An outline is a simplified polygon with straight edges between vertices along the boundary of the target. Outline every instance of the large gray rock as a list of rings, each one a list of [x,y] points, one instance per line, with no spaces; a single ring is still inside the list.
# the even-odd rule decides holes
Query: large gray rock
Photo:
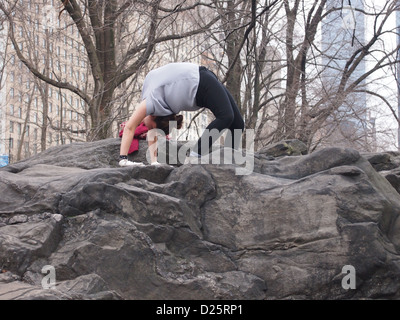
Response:
[[[361,153],[370,163],[374,168],[377,171],[384,177],[385,177],[398,193],[400,194],[400,152],[390,151],[391,152],[373,153]]]
[[[354,150],[334,148],[323,149],[308,155],[272,158],[255,153],[253,174],[237,175],[237,165],[219,165],[215,164],[126,168],[118,168],[115,158],[118,154],[119,138],[101,141],[53,148],[31,159],[0,169],[0,281],[0,299],[344,299],[385,298],[398,299],[400,294],[400,196],[387,180],[377,173],[368,160]],[[354,266],[356,274],[356,289],[342,288],[343,266]],[[53,266],[56,273],[56,286],[52,289],[42,289],[43,266]],[[142,143],[139,153],[133,156],[136,161],[145,159],[146,146]]]
[[[293,156],[304,155],[308,153],[308,148],[304,143],[299,140],[295,139],[289,139],[291,140],[286,140],[274,143],[274,144],[266,146],[262,148],[257,152],[263,155],[275,157],[288,156]]]

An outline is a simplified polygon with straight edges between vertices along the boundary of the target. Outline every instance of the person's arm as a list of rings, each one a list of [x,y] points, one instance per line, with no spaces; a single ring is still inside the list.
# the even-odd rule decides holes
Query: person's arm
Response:
[[[149,162],[152,164],[157,164],[157,135],[156,130],[150,130],[147,135],[148,145],[150,156],[151,161]]]
[[[129,151],[130,146],[132,142],[134,135],[134,133],[137,127],[143,120],[146,116],[146,104],[144,99],[139,105],[125,125],[121,142],[120,151],[120,155],[125,156],[127,156]]]

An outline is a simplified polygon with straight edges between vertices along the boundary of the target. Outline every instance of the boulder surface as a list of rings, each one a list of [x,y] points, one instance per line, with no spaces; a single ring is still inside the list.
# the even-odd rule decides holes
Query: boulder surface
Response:
[[[398,299],[400,295],[400,195],[386,178],[375,170],[370,161],[355,150],[332,147],[304,155],[274,157],[260,153],[254,153],[254,168],[250,174],[238,175],[235,164],[206,164],[168,165],[120,168],[116,160],[120,142],[118,138],[88,143],[79,143],[52,148],[34,157],[0,169],[0,299],[299,299]],[[141,142],[139,152],[131,157],[136,161],[145,161],[146,145]]]

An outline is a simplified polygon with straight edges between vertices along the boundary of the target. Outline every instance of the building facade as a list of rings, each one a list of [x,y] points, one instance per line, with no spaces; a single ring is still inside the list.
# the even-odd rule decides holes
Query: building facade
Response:
[[[0,66],[4,66],[0,90],[0,155],[8,155],[10,163],[15,162],[34,155],[56,145],[86,141],[90,125],[88,106],[83,100],[69,90],[56,88],[37,78],[18,57],[9,36],[10,29],[5,22],[0,35],[4,41],[0,41],[1,49]],[[51,0],[20,0],[16,3],[13,27],[14,35],[19,49],[35,68],[50,79],[71,83],[89,93],[93,91],[90,69],[85,49],[76,26],[65,12],[59,16],[59,1]],[[187,61],[203,64],[202,55],[192,56],[191,51],[196,44],[196,37],[192,37],[177,45],[177,51],[168,50],[168,55],[163,47],[172,43],[159,44],[153,58],[155,68],[170,62]],[[205,112],[198,115],[192,112],[184,112],[184,127],[173,136],[180,140],[196,140],[208,124],[209,114]],[[126,120],[137,104],[140,98],[141,77],[145,76],[145,70],[142,70],[143,75],[138,77],[136,96],[127,107],[128,111],[124,117],[114,115],[113,125],[114,137],[118,136],[119,125]],[[125,25],[123,29],[129,37],[141,35],[137,32],[128,34],[137,28],[134,18],[130,23],[136,26]],[[127,90],[125,84],[117,90],[116,95]],[[117,43],[123,49],[124,43]]]
[[[1,90],[1,121],[0,135],[2,140],[1,153],[8,154],[10,163],[32,156],[52,146],[86,140],[85,132],[87,128],[86,107],[83,101],[69,91],[56,88],[36,78],[18,57],[9,36],[11,31],[9,25],[5,23],[2,36],[6,39],[3,43],[4,60],[3,78]],[[73,82],[81,87],[85,87],[87,83],[87,63],[83,53],[85,49],[79,39],[75,26],[62,19],[55,19],[57,13],[54,9],[53,18],[46,17],[46,11],[50,6],[55,9],[54,2],[49,0],[47,4],[42,1],[26,0],[19,0],[14,15],[13,33],[19,49],[35,68],[50,78]]]
[[[359,82],[353,91],[344,100],[339,107],[334,106],[337,102],[337,94],[346,64],[354,52],[365,44],[366,22],[366,17],[364,13],[364,0],[351,0],[351,6],[340,0],[327,0],[327,10],[334,8],[343,8],[330,13],[322,22],[321,41],[323,56],[321,65],[325,68],[322,73],[323,93],[331,97],[324,107],[328,108],[332,105],[335,110],[329,118],[322,134],[328,135],[325,140],[327,144],[374,151],[376,142],[375,129],[375,123],[368,109],[367,97],[365,92],[366,86],[366,80]],[[363,59],[357,65],[347,81],[347,87],[366,73],[366,63]]]

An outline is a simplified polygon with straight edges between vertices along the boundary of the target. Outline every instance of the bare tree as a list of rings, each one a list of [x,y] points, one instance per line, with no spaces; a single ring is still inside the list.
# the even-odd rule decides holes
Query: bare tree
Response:
[[[397,63],[396,55],[398,48],[390,49],[381,45],[384,37],[387,33],[395,34],[396,30],[387,30],[388,19],[398,8],[396,0],[387,0],[379,6],[361,7],[353,6],[352,13],[373,21],[365,26],[371,27],[369,39],[360,36],[365,30],[363,25],[357,25],[354,30],[339,30],[350,4],[340,0],[315,0],[311,2],[297,0],[289,1],[239,1],[215,1],[221,20],[218,25],[224,36],[222,40],[215,31],[209,35],[216,45],[210,46],[215,54],[207,56],[225,76],[223,80],[235,96],[245,117],[247,128],[256,128],[256,141],[274,142],[279,140],[296,138],[302,140],[312,149],[317,147],[328,141],[329,136],[334,137],[334,132],[342,132],[342,139],[347,139],[350,145],[361,148],[370,146],[370,136],[375,134],[372,122],[366,117],[366,104],[356,106],[362,102],[356,100],[361,95],[373,95],[390,107],[389,100],[382,95],[367,88],[373,84],[379,86],[379,79],[376,75],[382,70]],[[322,46],[324,39],[332,39],[332,36],[320,33],[328,24],[332,27],[331,33],[351,32],[349,36],[343,37],[332,50]],[[359,72],[368,59],[374,61],[372,67]],[[327,75],[335,73],[330,84]],[[222,56],[217,54],[221,47],[224,52]],[[360,130],[356,130],[356,122]]]
[[[68,90],[81,98],[86,103],[90,130],[88,139],[111,137],[112,125],[128,116],[133,99],[137,99],[144,74],[159,63],[163,52],[167,53],[170,61],[188,60],[198,57],[210,65],[233,94],[245,118],[247,128],[255,129],[257,133],[256,139],[261,145],[283,139],[296,138],[306,142],[310,149],[320,146],[337,132],[341,132],[344,139],[353,140],[354,144],[368,144],[368,131],[372,125],[366,116],[365,110],[356,106],[357,94],[375,96],[391,109],[390,99],[379,92],[368,89],[371,83],[380,84],[371,77],[378,72],[397,63],[397,47],[390,50],[380,44],[387,33],[395,34],[397,30],[387,30],[388,19],[398,8],[396,0],[385,0],[380,7],[353,8],[355,12],[373,21],[369,26],[373,28],[368,38],[363,39],[355,32],[340,46],[328,51],[322,44],[325,35],[320,32],[330,23],[334,28],[344,17],[347,2],[339,0],[315,0],[311,1],[291,0],[254,0],[250,1],[196,0],[145,0],[137,1],[63,0],[61,17],[67,22],[65,28],[75,28],[84,49],[89,68],[85,83],[86,87],[50,67],[50,73],[46,73],[46,68],[38,67],[25,51],[19,48],[14,29],[10,28],[10,36],[19,58],[37,78],[64,91]],[[0,2],[0,8],[13,27],[16,18],[17,0]],[[345,129],[348,122],[358,122],[367,134]],[[375,63],[362,73],[358,72],[367,59]],[[328,82],[327,76],[331,71],[336,75]],[[47,56],[53,57],[55,53],[47,52]]]
[[[373,20],[371,37],[363,39],[358,39],[356,31],[354,32],[351,40],[350,46],[345,44],[340,48],[336,56],[328,56],[329,60],[334,61],[341,61],[341,63],[331,64],[325,65],[324,68],[331,69],[335,68],[336,76],[336,82],[328,88],[324,84],[323,77],[323,73],[320,74],[321,86],[325,91],[316,99],[301,108],[302,114],[300,118],[301,124],[296,128],[303,128],[301,132],[298,131],[295,136],[311,145],[314,137],[321,127],[328,122],[332,123],[332,115],[340,115],[345,104],[349,110],[347,120],[352,119],[362,126],[366,126],[368,121],[365,114],[366,106],[364,103],[360,108],[355,100],[359,97],[356,93],[372,94],[367,85],[375,84],[379,86],[379,79],[373,80],[374,75],[388,67],[396,63],[396,55],[399,48],[396,45],[395,48],[387,49],[380,44],[383,40],[383,36],[389,33],[396,34],[391,30],[387,29],[388,19],[397,9],[397,1],[390,1],[385,2],[380,9],[374,7],[368,11],[367,8],[352,8],[358,14],[367,17]],[[344,6],[330,7],[321,18],[323,19],[339,11],[343,11]],[[373,62],[371,66],[367,68],[359,68],[368,58]],[[314,44],[312,48],[316,51],[320,50]],[[361,134],[358,139],[366,139]],[[350,133],[348,137],[355,137],[355,135]],[[361,145],[365,146],[369,144],[367,141]],[[326,53],[320,52],[324,56],[326,57]],[[386,99],[381,95],[382,101]],[[374,95],[379,97],[379,94]],[[339,66],[339,68],[333,66]]]
[[[19,59],[25,64],[34,75],[49,84],[56,87],[69,90],[79,96],[88,105],[91,122],[91,132],[88,138],[92,140],[109,137],[111,132],[114,93],[117,88],[133,75],[139,71],[149,60],[156,44],[173,39],[179,39],[203,32],[220,19],[218,16],[211,16],[204,25],[186,30],[179,34],[169,34],[162,28],[163,22],[167,19],[175,18],[184,12],[194,11],[201,6],[208,6],[212,4],[199,1],[180,1],[174,3],[170,1],[164,6],[161,0],[144,1],[122,1],[112,0],[108,1],[94,0],[81,1],[77,0],[62,0],[58,2],[63,5],[63,14],[68,14],[70,18],[70,24],[76,27],[86,52],[90,66],[93,89],[91,93],[85,92],[70,81],[60,81],[51,78],[36,68],[30,60],[18,46],[13,28],[10,36]],[[131,39],[131,41],[125,41],[125,50],[116,55],[116,27],[122,23],[126,23],[126,32],[124,36]],[[0,8],[6,15],[12,28],[14,24],[13,11],[15,7],[15,1],[0,2]],[[138,17],[142,18],[140,34],[131,34],[129,28],[136,26]],[[122,19],[132,17],[128,21]]]

